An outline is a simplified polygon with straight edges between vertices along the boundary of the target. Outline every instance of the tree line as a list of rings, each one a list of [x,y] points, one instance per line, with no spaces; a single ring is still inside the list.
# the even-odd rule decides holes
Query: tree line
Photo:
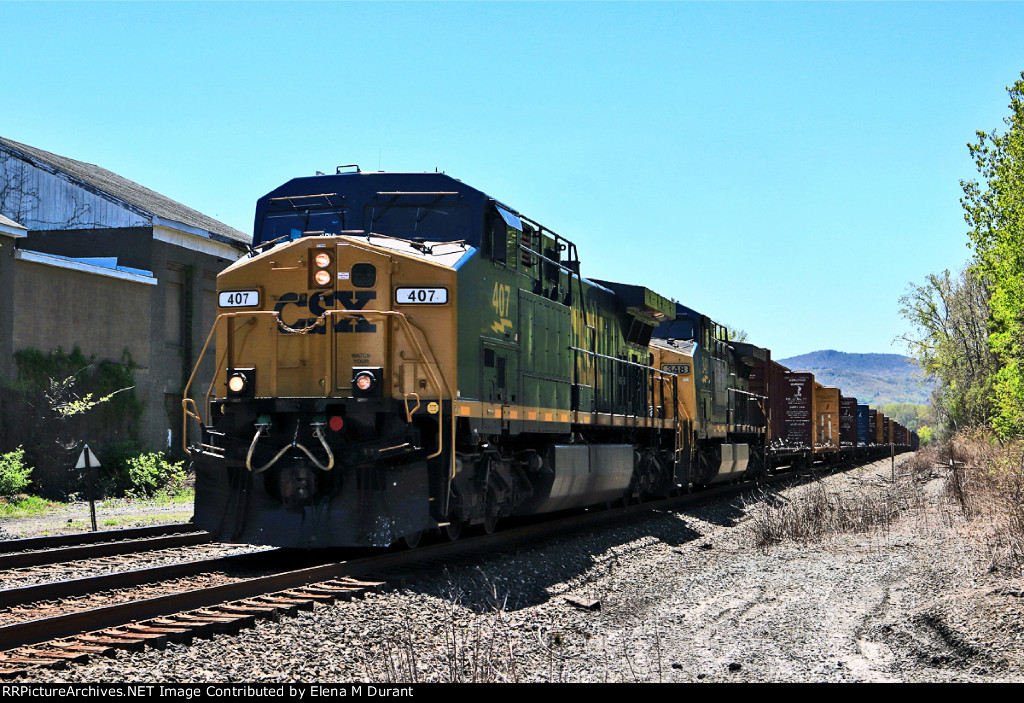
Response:
[[[966,427],[989,426],[1003,439],[1024,435],[1024,71],[1018,81],[1008,89],[1010,113],[1004,120],[1006,131],[977,132],[977,142],[967,144],[978,173],[977,180],[961,180],[962,202],[972,257],[958,273],[930,274],[922,284],[912,284],[900,301],[902,314],[913,327],[904,337],[910,353],[938,385],[932,400],[941,435],[948,436]]]

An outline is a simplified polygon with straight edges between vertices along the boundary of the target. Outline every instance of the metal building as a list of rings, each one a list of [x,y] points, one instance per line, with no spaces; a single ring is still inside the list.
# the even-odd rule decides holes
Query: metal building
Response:
[[[86,356],[119,361],[126,349],[139,368],[135,372],[136,392],[145,409],[139,424],[141,438],[148,448],[180,447],[180,393],[214,319],[216,274],[246,251],[251,236],[105,169],[0,137],[0,377],[12,381],[18,372],[12,355],[20,349],[33,348],[43,351],[79,347]]]

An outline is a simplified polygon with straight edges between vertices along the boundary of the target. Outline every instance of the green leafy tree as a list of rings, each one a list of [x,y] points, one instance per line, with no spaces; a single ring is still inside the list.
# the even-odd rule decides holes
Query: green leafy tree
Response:
[[[911,285],[907,293],[900,299],[901,313],[912,325],[912,329],[901,337],[907,344],[909,354],[915,359],[926,374],[937,381],[938,386],[933,395],[934,413],[948,435],[961,428],[987,423],[992,413],[991,378],[997,367],[988,343],[988,321],[990,316],[987,289],[980,279],[966,269],[954,278],[947,269],[940,274],[930,274],[923,285]]]
[[[988,341],[999,365],[992,377],[994,396],[993,426],[1002,437],[1024,433],[1024,71],[1020,79],[1007,89],[1010,97],[1010,115],[1003,120],[1007,127],[1005,132],[977,133],[978,143],[968,145],[981,181],[962,181],[964,196],[961,201],[970,230],[969,235],[976,256],[974,271],[987,288],[991,312]]]
[[[931,443],[933,438],[933,428],[928,426],[920,426],[917,431],[921,446],[925,446]]]
[[[732,328],[727,326],[727,337],[729,341],[742,342],[746,342],[748,338],[748,334],[746,330]]]
[[[881,409],[886,416],[894,419],[905,427],[911,431],[916,431],[919,426],[930,424],[932,412],[931,406],[911,403],[889,403],[882,405]]]

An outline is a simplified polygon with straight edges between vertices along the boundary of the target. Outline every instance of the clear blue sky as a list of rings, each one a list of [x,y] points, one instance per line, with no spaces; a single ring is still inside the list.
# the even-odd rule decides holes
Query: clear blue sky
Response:
[[[1000,128],[1008,112],[1006,88],[1024,71],[1024,3],[943,3],[24,3],[0,2],[0,135],[109,169],[250,233],[256,198],[292,177],[356,162],[365,169],[445,171],[517,208],[578,244],[586,276],[644,284],[746,332],[779,358],[826,348],[852,352],[903,352],[892,340],[904,330],[897,303],[909,282],[967,261],[959,179],[976,177],[966,146],[978,129]]]

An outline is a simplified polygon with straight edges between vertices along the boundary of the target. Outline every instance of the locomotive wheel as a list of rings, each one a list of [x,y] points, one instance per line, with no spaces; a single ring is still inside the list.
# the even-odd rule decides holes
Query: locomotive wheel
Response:
[[[499,517],[495,515],[489,515],[484,518],[483,526],[484,532],[489,535],[494,533],[496,531]]]
[[[620,502],[621,507],[629,507],[634,501],[634,497],[631,490],[622,496],[619,502]]]
[[[413,533],[406,535],[401,538],[402,543],[409,549],[415,549],[420,543],[424,534],[424,530],[420,530]]]
[[[444,535],[451,543],[459,539],[462,531],[462,524],[458,517],[454,514],[449,517],[449,523],[445,527],[441,528]]]

